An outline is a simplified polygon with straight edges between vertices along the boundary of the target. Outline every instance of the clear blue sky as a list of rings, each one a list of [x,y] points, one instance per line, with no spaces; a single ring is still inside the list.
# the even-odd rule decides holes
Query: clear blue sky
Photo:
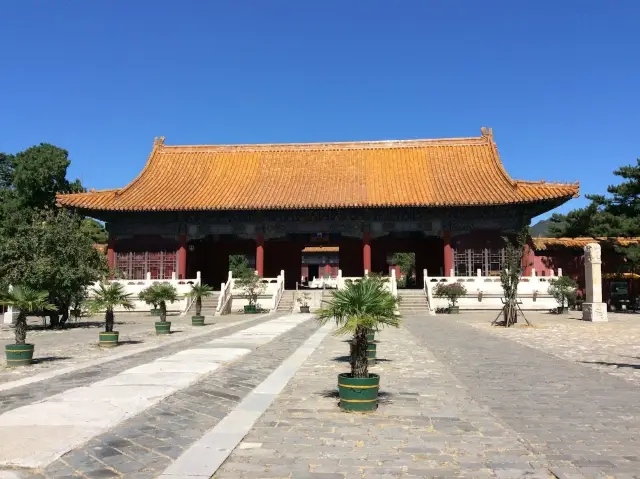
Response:
[[[280,1],[23,0],[0,2],[0,151],[14,152],[44,141],[69,149],[72,162],[70,176],[80,177],[87,188],[123,187],[142,169],[156,136],[165,136],[167,144],[242,143],[424,138],[479,135],[481,126],[492,126],[506,168],[513,178],[580,181],[584,192],[601,192],[614,180],[611,170],[640,158],[640,1],[547,0],[534,2],[501,1],[392,1],[370,0]],[[583,198],[569,202],[561,211],[584,204]]]

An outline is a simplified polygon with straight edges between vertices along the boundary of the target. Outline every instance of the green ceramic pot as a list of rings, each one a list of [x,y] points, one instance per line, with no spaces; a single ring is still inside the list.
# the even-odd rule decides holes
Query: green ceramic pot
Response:
[[[245,305],[244,308],[244,313],[249,314],[253,314],[257,313],[257,309],[256,305]]]
[[[369,378],[353,378],[350,373],[344,373],[338,375],[338,388],[340,400],[340,408],[345,411],[366,412],[375,411],[377,408],[377,401],[380,377],[376,374],[369,374]]]
[[[5,346],[5,350],[7,365],[11,367],[28,365],[32,364],[34,349],[34,344],[10,344]]]
[[[155,329],[157,334],[170,334],[171,322],[167,321],[163,322],[156,322],[155,325]]]
[[[115,331],[111,332],[99,332],[99,345],[102,347],[114,347],[118,346],[119,336],[119,331]]]
[[[192,326],[204,326],[205,317],[203,316],[192,316]]]

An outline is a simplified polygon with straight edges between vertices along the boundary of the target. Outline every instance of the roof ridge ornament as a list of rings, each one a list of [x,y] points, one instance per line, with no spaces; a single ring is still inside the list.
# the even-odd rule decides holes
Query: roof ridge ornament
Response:
[[[164,142],[165,138],[164,136],[159,136],[161,137],[154,137],[154,143],[153,145],[154,149],[160,147],[164,146]]]
[[[483,126],[482,128],[481,126],[481,131],[482,137],[486,138],[489,142],[493,141],[493,131],[491,127],[488,128]]]

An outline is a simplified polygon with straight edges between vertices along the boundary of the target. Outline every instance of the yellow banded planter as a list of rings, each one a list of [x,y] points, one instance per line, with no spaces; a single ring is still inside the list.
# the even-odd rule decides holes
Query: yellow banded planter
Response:
[[[99,345],[102,347],[114,347],[118,346],[119,336],[119,331],[115,331],[111,332],[99,332]]]
[[[195,315],[193,316],[192,317],[192,326],[204,326],[205,318],[204,316],[199,316]]]
[[[161,322],[163,321],[160,321],[155,323],[155,329],[157,334],[170,334],[171,322],[167,321]]]
[[[34,349],[34,344],[10,344],[5,346],[5,350],[7,366],[12,367],[32,364]]]
[[[338,386],[340,401],[340,409],[347,411],[365,412],[377,410],[377,402],[380,376],[376,374],[369,374],[369,378],[353,378],[350,373],[343,373],[338,376]]]

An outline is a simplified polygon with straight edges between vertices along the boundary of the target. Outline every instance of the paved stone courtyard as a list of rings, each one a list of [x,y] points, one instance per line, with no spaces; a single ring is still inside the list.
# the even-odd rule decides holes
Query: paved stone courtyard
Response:
[[[506,330],[486,326],[495,313],[468,313],[457,316],[408,317],[400,329],[379,333],[378,364],[371,370],[382,375],[379,411],[368,415],[343,413],[337,408],[336,375],[348,369],[345,339],[327,335],[282,390],[218,470],[207,475],[166,475],[162,477],[270,478],[382,478],[405,477],[533,478],[640,478],[640,392],[633,367],[615,367],[601,363],[619,363],[628,354],[627,365],[637,364],[640,315],[612,315],[610,324],[583,323],[571,318],[538,313],[527,314],[537,327]],[[52,395],[112,378],[127,369],[143,366],[189,349],[218,348],[245,348],[249,353],[234,360],[80,445],[49,465],[30,469],[5,468],[0,477],[156,478],[182,454],[200,448],[203,458],[213,451],[199,446],[200,438],[261,387],[260,383],[318,329],[313,320],[305,321],[277,336],[243,336],[243,332],[279,317],[272,315],[234,324],[220,330],[113,361],[107,369],[97,366],[0,392],[0,413],[12,412],[19,407],[44,401]],[[12,438],[0,433],[0,450],[11,445]]]

